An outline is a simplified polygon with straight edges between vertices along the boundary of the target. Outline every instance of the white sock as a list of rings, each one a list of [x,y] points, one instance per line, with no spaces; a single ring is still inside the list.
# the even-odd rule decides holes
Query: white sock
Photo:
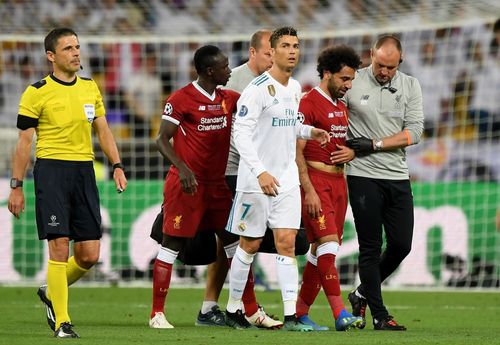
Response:
[[[312,254],[311,250],[310,248],[306,255],[307,261],[312,264],[312,265],[317,266],[317,256]]]
[[[179,252],[178,251],[174,251],[168,248],[164,247],[160,247],[160,249],[157,255],[157,259],[164,262],[169,264],[173,264],[175,261],[177,257]]]
[[[233,258],[238,247],[239,241],[237,241],[228,245],[224,246],[225,254],[226,252],[226,257],[229,259]]]
[[[245,286],[247,281],[250,268],[252,262],[255,254],[249,254],[244,251],[239,245],[232,260],[230,272],[229,287],[229,297],[226,309],[227,311],[233,313],[237,311],[235,310],[241,309],[241,300]]]
[[[217,302],[215,301],[203,301],[202,307],[201,309],[201,313],[204,314],[205,314],[211,311],[212,309],[212,307],[217,306]]]
[[[295,258],[279,255],[276,256],[277,264],[277,270],[278,280],[280,287],[282,295],[282,299],[284,304],[284,316],[293,315],[296,313],[296,306],[298,291],[298,273],[297,262]]]

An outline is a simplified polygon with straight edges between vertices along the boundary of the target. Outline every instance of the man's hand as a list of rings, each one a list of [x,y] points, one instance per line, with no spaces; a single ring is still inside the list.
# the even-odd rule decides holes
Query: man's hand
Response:
[[[113,178],[115,182],[117,193],[121,193],[125,191],[127,187],[127,180],[125,176],[124,170],[121,168],[115,168],[113,174]]]
[[[265,171],[258,176],[258,181],[261,188],[261,189],[265,195],[272,196],[277,196],[278,194],[278,188],[280,185],[277,179],[271,175],[266,171]]]
[[[355,155],[354,150],[346,146],[338,145],[337,143],[337,150],[332,152],[331,154],[330,161],[334,164],[339,164],[346,163],[354,159]]]
[[[312,219],[316,219],[320,216],[321,212],[321,202],[315,190],[313,188],[311,191],[304,194],[304,205],[309,215]]]
[[[198,182],[197,184],[196,178],[193,172],[184,164],[180,164],[178,168],[179,170],[179,177],[181,185],[183,191],[188,194],[193,195],[197,192],[197,188]]]
[[[330,140],[330,136],[328,132],[322,129],[314,128],[313,127],[311,134],[311,138],[319,142],[322,147],[326,145]]]
[[[350,139],[346,141],[347,146],[354,150],[357,153],[367,153],[374,152],[373,141],[374,140],[363,137],[360,137],[356,138]]]
[[[19,219],[21,212],[23,212],[25,208],[25,201],[24,194],[22,188],[18,187],[19,188],[12,189],[9,196],[8,204],[8,208],[11,213],[18,219]]]

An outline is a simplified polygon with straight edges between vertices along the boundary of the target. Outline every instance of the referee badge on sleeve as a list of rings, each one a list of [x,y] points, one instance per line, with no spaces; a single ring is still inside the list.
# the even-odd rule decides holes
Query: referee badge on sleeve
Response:
[[[95,108],[94,104],[84,104],[84,111],[87,119],[89,123],[92,123],[95,117]]]

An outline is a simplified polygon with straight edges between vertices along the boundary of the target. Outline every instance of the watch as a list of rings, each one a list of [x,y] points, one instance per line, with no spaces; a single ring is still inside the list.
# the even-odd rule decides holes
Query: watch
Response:
[[[383,146],[383,143],[382,139],[375,139],[374,149],[375,151],[379,151],[382,150]]]
[[[24,186],[23,185],[23,181],[16,178],[11,178],[10,183],[10,188],[14,189],[20,187]]]
[[[123,165],[120,161],[119,163],[116,163],[112,166],[113,170],[113,171],[118,168],[123,170],[124,172],[125,170]]]

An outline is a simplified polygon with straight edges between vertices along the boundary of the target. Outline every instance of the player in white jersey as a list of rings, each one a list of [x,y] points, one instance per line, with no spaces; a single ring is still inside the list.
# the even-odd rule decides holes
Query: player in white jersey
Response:
[[[239,236],[233,235],[227,237],[226,241],[233,238],[233,242],[227,242],[223,244],[221,240],[217,240],[217,261],[207,266],[206,286],[204,300],[196,321],[197,326],[226,326],[225,315],[218,306],[218,300],[225,281],[230,264],[239,242]],[[248,62],[232,69],[230,80],[224,88],[241,93],[252,80],[266,71],[272,66],[270,39],[272,31],[268,30],[259,30],[253,34],[250,41],[249,56]],[[257,303],[254,291],[254,277],[251,268],[242,298],[246,319],[243,324],[233,324],[234,328],[244,328],[252,325],[262,328],[274,329],[282,327],[282,322],[266,314],[263,307]],[[225,174],[227,183],[234,197],[239,163],[239,155],[231,138],[227,167]]]
[[[241,310],[241,299],[251,264],[268,226],[273,229],[277,253],[277,263],[278,277],[284,304],[284,329],[292,331],[312,331],[312,327],[301,323],[295,315],[298,286],[298,273],[295,255],[295,237],[300,225],[300,197],[298,171],[295,159],[297,137],[305,139],[314,139],[323,144],[329,141],[329,135],[326,131],[302,124],[297,120],[301,88],[299,83],[290,76],[299,59],[299,43],[296,30],[290,27],[276,29],[271,36],[271,52],[273,59],[273,65],[269,71],[256,78],[243,92],[238,103],[238,112],[234,126],[234,141],[241,158],[238,172],[237,191],[228,223],[227,230],[240,236],[240,242],[232,261],[230,275],[230,290],[226,313],[226,321],[229,325],[239,322],[243,316]]]

